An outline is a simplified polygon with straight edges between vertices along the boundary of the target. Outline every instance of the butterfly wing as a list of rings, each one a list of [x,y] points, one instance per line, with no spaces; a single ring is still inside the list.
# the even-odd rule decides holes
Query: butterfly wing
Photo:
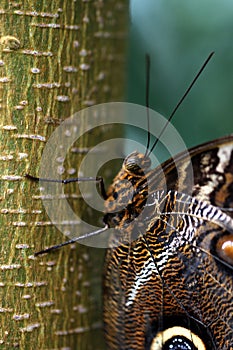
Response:
[[[233,339],[233,307],[232,246],[221,255],[223,248],[219,242],[223,237],[228,237],[225,241],[232,243],[233,173],[233,135],[194,148],[167,161],[160,168],[150,171],[147,175],[148,193],[147,202],[144,206],[145,211],[144,220],[135,219],[139,235],[137,239],[131,242],[124,240],[117,248],[109,249],[106,258],[104,303],[104,316],[108,349],[155,349],[170,348],[179,349],[178,344],[182,344],[183,349],[210,349],[227,350],[232,349]],[[113,191],[118,188],[123,175],[121,171],[112,186]],[[116,227],[124,230],[124,221],[121,217]],[[134,206],[139,202],[136,195]],[[128,231],[133,228],[129,224]]]
[[[221,208],[233,208],[233,156],[232,151],[233,135],[218,139],[198,146],[193,148],[186,152],[180,154],[176,157],[165,162],[162,166],[163,171],[166,176],[166,184],[168,185],[168,189],[175,189],[182,192],[189,193],[191,192],[191,195],[206,201]]]

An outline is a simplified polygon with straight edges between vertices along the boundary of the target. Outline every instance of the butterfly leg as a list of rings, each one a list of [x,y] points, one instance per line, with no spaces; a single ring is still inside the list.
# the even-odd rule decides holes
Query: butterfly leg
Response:
[[[100,192],[103,198],[106,199],[107,195],[105,189],[103,179],[102,177],[98,177],[94,178],[95,177],[81,178],[73,178],[61,180],[57,179],[50,179],[35,177],[29,174],[26,174],[25,177],[30,180],[36,182],[42,181],[45,182],[61,183],[66,184],[73,182],[94,181],[99,185]],[[103,232],[108,229],[108,225],[105,225],[104,227],[97,230],[72,239],[57,245],[52,246],[50,247],[34,253],[34,256],[38,256],[43,254],[48,253],[64,246],[80,241],[84,240],[93,236],[99,235]]]
[[[42,181],[45,182],[61,183],[66,184],[74,182],[87,182],[94,181],[98,184],[100,192],[101,195],[104,200],[107,199],[107,196],[104,184],[103,178],[98,176],[99,177],[93,177],[71,178],[62,180],[56,179],[50,179],[35,177],[29,174],[26,174],[25,177],[30,180],[36,182]]]

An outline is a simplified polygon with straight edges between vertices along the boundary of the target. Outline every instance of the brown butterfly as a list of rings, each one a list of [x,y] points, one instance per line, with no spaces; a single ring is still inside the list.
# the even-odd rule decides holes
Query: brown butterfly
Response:
[[[233,135],[204,144],[189,150],[189,156],[181,153],[176,157],[167,161],[158,169],[150,170],[148,158],[135,152],[125,159],[123,166],[110,188],[106,202],[106,212],[115,209],[115,214],[106,214],[105,221],[120,231],[119,235],[114,238],[121,241],[120,246],[108,250],[106,258],[104,289],[104,319],[108,349],[144,349],[148,350],[167,349],[197,350],[209,349],[228,350],[233,348],[233,167]],[[135,190],[133,197],[125,208],[121,210],[121,202],[125,200],[116,196],[127,197],[127,193],[122,188],[122,179],[128,180]],[[190,193],[190,176],[193,170],[193,183]],[[143,222],[137,219],[144,209]],[[148,191],[149,187],[155,190]]]
[[[145,155],[135,152],[126,158],[121,169],[107,193],[105,222],[108,226],[116,228],[116,233],[112,240],[112,248],[107,251],[104,277],[104,321],[108,349],[183,350],[202,350],[206,349],[225,350],[233,349],[233,135],[203,144],[180,154],[164,163],[158,168],[151,170],[148,154],[152,151],[156,143],[152,147]],[[203,69],[203,67],[171,115],[170,120]],[[124,184],[131,184],[130,191]],[[147,70],[147,82],[150,76]],[[148,104],[148,86],[147,88],[147,106]]]
[[[92,235],[97,235],[109,228],[115,228],[115,233],[110,242],[111,249],[107,251],[104,275],[104,318],[107,347],[111,350],[201,350],[205,349],[226,350],[233,349],[233,135],[198,146],[167,161],[158,168],[151,170],[149,156],[155,145],[145,154],[134,152],[125,159],[122,168],[105,194],[102,179],[96,179],[100,184],[105,201],[106,213],[103,219],[105,224],[104,228],[39,252],[35,255],[42,254],[76,241],[80,241]],[[199,73],[171,115],[170,120],[203,69]],[[83,181],[81,179],[68,179],[61,182]],[[39,180],[28,175],[29,178]],[[58,180],[48,180],[54,182]]]

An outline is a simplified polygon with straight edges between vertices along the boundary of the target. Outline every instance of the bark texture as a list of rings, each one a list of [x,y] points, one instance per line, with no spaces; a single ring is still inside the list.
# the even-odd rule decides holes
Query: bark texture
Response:
[[[103,102],[121,100],[123,87],[126,25],[127,21],[127,3],[119,0],[97,1],[31,1],[11,2],[3,0],[0,5],[0,90],[1,98],[0,121],[1,145],[0,160],[1,164],[0,191],[0,233],[1,245],[0,268],[0,312],[1,322],[0,339],[1,349],[87,349],[104,350],[102,326],[101,305],[101,275],[104,251],[80,245],[68,247],[42,257],[34,258],[33,253],[45,247],[59,243],[65,240],[64,236],[57,230],[46,215],[41,198],[38,183],[34,183],[24,178],[24,174],[37,175],[44,146],[54,130],[66,118],[85,107]],[[104,137],[104,132],[97,130],[95,134],[89,133],[86,137],[82,138],[67,161],[69,171],[64,171],[63,177],[77,176],[78,162],[91,143]],[[75,185],[66,190],[75,209],[79,210],[79,196]]]

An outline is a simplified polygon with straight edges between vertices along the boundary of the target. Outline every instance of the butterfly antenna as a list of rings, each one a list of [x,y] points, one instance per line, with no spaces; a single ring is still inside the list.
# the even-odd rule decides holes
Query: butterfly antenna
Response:
[[[147,128],[148,132],[147,137],[147,142],[145,156],[146,158],[149,152],[150,138],[151,138],[150,129],[150,122],[149,105],[149,99],[150,81],[150,57],[147,53],[145,57],[146,73],[146,100],[147,118]]]
[[[208,57],[205,61],[201,68],[183,95],[174,109],[171,114],[161,131],[159,135],[153,145],[148,155],[150,155],[156,146],[162,135],[173,117],[177,110],[180,106],[192,88],[210,60],[212,57],[214,53],[215,52],[211,52]]]

